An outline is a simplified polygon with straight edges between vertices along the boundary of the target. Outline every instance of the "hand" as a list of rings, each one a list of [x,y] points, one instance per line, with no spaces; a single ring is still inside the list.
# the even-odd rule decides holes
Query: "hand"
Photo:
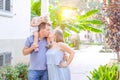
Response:
[[[38,44],[34,44],[34,42],[31,46],[31,47],[34,51],[37,47],[38,49]]]
[[[66,61],[67,61],[68,57],[68,55],[66,53],[63,57],[63,60]]]
[[[60,68],[67,67],[68,66],[67,62],[63,61],[61,61],[59,65]]]

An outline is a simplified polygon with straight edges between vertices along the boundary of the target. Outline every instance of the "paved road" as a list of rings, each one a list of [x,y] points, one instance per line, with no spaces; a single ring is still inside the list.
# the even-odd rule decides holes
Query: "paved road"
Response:
[[[93,46],[89,47],[85,47],[78,51],[76,51],[74,59],[71,64],[70,66],[71,72],[71,76],[72,80],[88,80],[88,78],[86,76],[91,74],[88,73],[92,70],[94,70],[94,68],[98,68],[100,66],[98,65],[103,65],[109,63],[110,61],[110,59],[115,58],[115,54],[111,53],[99,53],[99,50],[103,47],[99,46]]]

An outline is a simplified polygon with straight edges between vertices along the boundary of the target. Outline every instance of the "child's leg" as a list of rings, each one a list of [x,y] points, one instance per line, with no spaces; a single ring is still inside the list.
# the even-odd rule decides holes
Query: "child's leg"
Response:
[[[34,38],[33,45],[39,46],[38,45],[38,32],[36,30],[34,33],[33,31]],[[38,48],[36,48],[35,51],[38,51]]]
[[[47,43],[50,44],[50,40],[51,39],[47,38]]]
[[[49,37],[48,36],[47,41],[48,45],[45,47],[50,48],[52,47],[52,42],[51,42]]]

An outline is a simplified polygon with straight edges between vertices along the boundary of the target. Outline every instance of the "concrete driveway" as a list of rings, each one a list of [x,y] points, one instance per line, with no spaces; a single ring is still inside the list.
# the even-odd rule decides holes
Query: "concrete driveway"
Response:
[[[80,49],[80,50],[75,51],[75,53],[76,51],[75,56],[70,66],[71,72],[71,77],[72,79],[70,80],[87,80],[89,79],[85,76],[91,75],[90,74],[89,72],[93,70],[95,69],[93,68],[97,68],[101,65],[104,65],[110,62],[110,59],[112,59],[116,57],[115,53],[99,53],[99,50],[101,50],[102,46],[88,46],[90,47],[85,47]]]

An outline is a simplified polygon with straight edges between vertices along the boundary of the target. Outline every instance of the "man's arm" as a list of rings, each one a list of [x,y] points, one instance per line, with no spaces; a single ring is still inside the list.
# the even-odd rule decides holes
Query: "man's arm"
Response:
[[[37,48],[39,46],[33,45],[32,45],[28,48],[29,47],[24,47],[23,50],[23,55],[27,55],[32,53],[31,52]]]
[[[35,45],[31,43],[30,39],[28,37],[25,44],[25,47],[23,49],[23,55],[27,55],[32,53],[33,49],[34,51],[38,46]],[[32,45],[31,46],[31,44],[32,44]]]
[[[33,50],[30,46],[30,48],[24,47],[23,50],[23,55],[27,55],[31,53]]]

